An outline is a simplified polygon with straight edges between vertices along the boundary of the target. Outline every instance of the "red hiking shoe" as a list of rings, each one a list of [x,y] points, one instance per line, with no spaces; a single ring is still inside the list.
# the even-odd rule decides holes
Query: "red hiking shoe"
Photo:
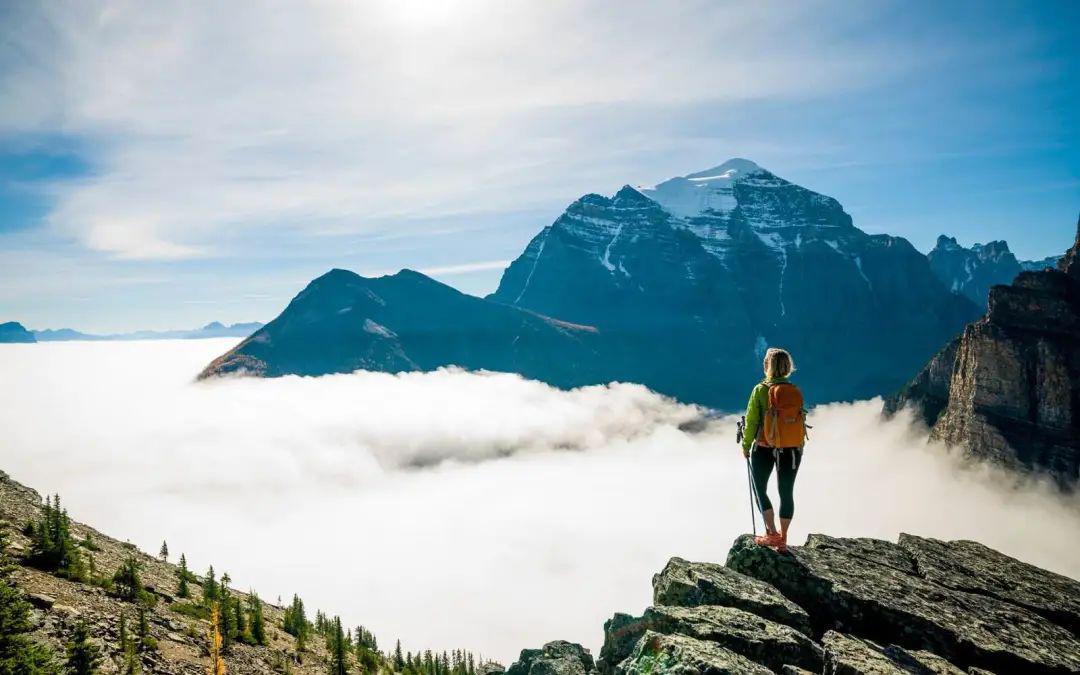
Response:
[[[756,545],[770,547],[777,547],[784,544],[783,539],[779,532],[771,532],[754,538],[754,542]]]

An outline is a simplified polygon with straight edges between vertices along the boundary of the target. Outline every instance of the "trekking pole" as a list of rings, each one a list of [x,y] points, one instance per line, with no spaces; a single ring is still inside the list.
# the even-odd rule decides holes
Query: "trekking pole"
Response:
[[[752,532],[756,538],[756,518],[754,514],[755,510],[754,505],[754,487],[752,477],[750,461],[749,456],[746,459],[748,482],[750,497],[750,508],[752,524]],[[737,432],[736,437],[737,443],[741,444],[744,435],[745,423],[745,415],[737,423]]]

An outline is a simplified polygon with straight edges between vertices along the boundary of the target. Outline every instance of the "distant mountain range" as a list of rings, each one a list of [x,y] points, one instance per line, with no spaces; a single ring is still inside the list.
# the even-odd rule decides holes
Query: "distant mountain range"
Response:
[[[249,322],[226,325],[215,321],[197,329],[157,331],[144,330],[125,333],[103,334],[88,334],[68,328],[37,330],[31,331],[39,342],[53,341],[84,341],[129,340],[180,339],[194,339],[220,337],[246,337],[263,326],[262,322]]]
[[[960,246],[955,238],[940,235],[935,247],[928,255],[931,269],[949,289],[962,294],[982,307],[986,307],[990,288],[995,285],[1011,283],[1021,271],[1038,271],[1055,267],[1062,256],[1051,256],[1038,261],[1018,261],[1005,241],[992,241],[984,245],[977,243],[968,249]]]
[[[20,322],[10,322],[0,323],[0,343],[32,343],[36,342],[35,337],[32,332],[28,331]]]
[[[971,300],[949,290],[931,270],[929,261],[903,238],[863,233],[836,200],[791,183],[747,160],[737,159],[651,187],[625,187],[611,198],[591,193],[574,202],[553,224],[543,229],[504,273],[497,291],[485,299],[468,297],[413,271],[371,280],[338,269],[314,281],[274,320],[204,369],[202,377],[235,372],[268,375],[348,372],[354,369],[425,370],[447,364],[517,372],[561,386],[616,380],[639,382],[676,398],[726,409],[740,408],[751,385],[760,378],[760,359],[768,345],[790,347],[800,367],[798,378],[812,401],[856,399],[894,391],[944,343],[981,311]]]

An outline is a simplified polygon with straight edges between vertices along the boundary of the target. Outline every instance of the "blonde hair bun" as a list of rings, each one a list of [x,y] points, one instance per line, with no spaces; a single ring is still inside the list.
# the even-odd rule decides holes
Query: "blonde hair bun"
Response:
[[[763,368],[767,379],[771,379],[788,376],[795,371],[795,365],[792,357],[788,351],[780,348],[769,348],[766,352],[763,361]]]

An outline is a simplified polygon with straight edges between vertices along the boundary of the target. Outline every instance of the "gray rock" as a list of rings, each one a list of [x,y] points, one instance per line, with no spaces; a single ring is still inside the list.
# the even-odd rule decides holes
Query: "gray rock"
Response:
[[[821,648],[805,635],[788,626],[771,621],[737,608],[720,606],[677,607],[672,606],[657,606],[648,608],[639,620],[625,615],[617,615],[605,625],[605,643],[600,655],[605,663],[618,663],[630,655],[643,634],[647,631],[668,635],[677,634],[712,642],[776,671],[786,663],[816,670],[822,669],[823,657]],[[620,666],[613,671],[621,674]]]
[[[1042,569],[1015,559],[974,541],[941,541],[901,533],[899,543],[916,561],[919,574],[931,582],[957,590],[987,595],[1027,608],[1080,635],[1080,582]]]
[[[25,597],[28,602],[34,607],[42,609],[51,609],[56,602],[56,599],[48,595],[36,593],[27,593]]]
[[[953,590],[877,561],[867,554],[865,540],[849,554],[843,540],[823,538],[814,546],[790,547],[791,555],[780,555],[770,549],[755,546],[748,535],[737,540],[728,557],[728,566],[769,582],[809,611],[816,629],[823,632],[828,629],[855,634],[887,644],[894,643],[909,649],[927,649],[962,667],[974,665],[996,671],[1038,673],[1080,672],[1080,642],[1071,632],[1026,609],[989,596]],[[877,545],[879,559],[895,560],[906,553],[901,547],[883,542]]]
[[[825,650],[825,663],[824,674],[830,675],[965,675],[963,671],[933,653],[922,651],[909,651],[893,646],[884,648],[870,641],[829,630],[823,639]]]
[[[79,610],[72,606],[60,604],[54,604],[51,609],[53,613],[68,618],[77,618],[80,614]]]
[[[788,664],[782,667],[779,672],[783,675],[814,675],[816,673]]]
[[[546,644],[540,649],[523,649],[518,660],[506,670],[506,675],[584,675],[595,670],[594,662],[590,652],[579,644],[562,641],[554,641]]]
[[[780,593],[775,587],[718,564],[690,562],[674,556],[661,572],[653,577],[654,603],[658,605],[689,607],[703,605],[719,605],[739,608],[792,627],[804,633],[810,634],[810,622],[807,612]]]
[[[771,671],[718,644],[681,635],[666,635],[649,631],[641,637],[633,652],[619,667],[620,671],[630,675],[724,675],[729,674],[768,675]]]

